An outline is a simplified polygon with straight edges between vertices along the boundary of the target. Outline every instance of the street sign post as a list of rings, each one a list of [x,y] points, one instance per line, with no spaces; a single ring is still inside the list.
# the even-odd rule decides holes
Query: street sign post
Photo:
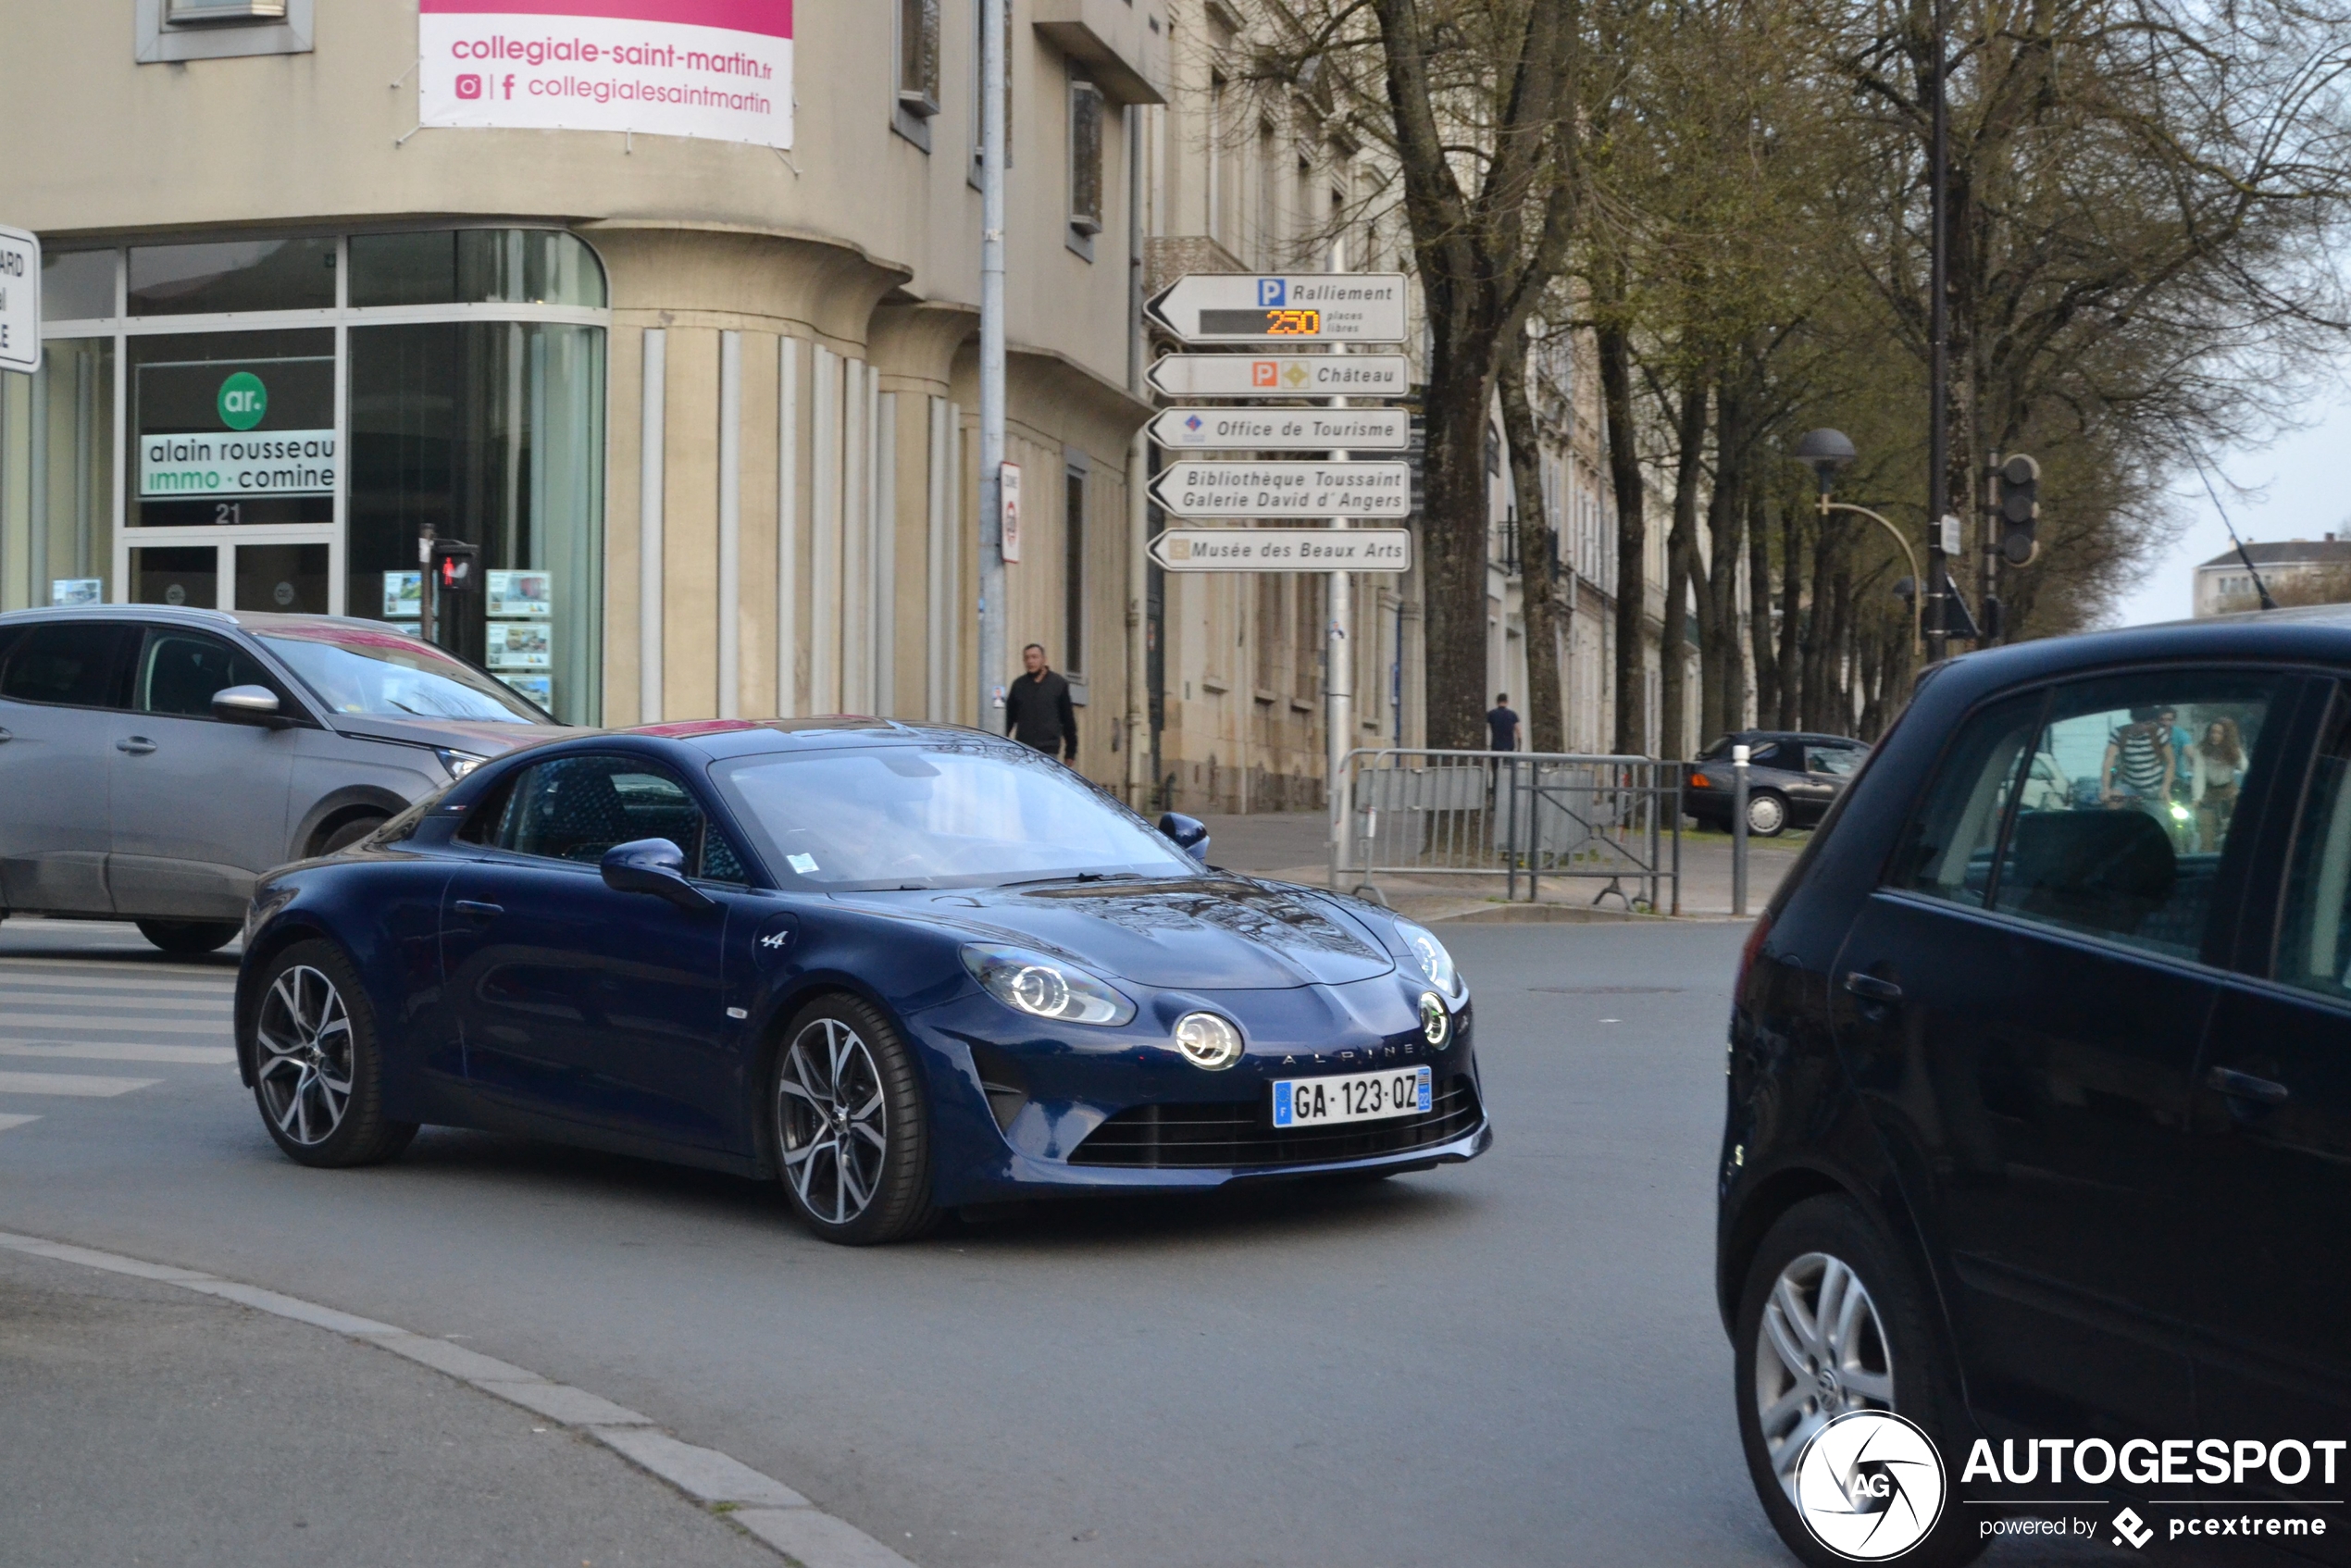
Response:
[[[41,251],[39,238],[28,231],[0,225],[0,369],[27,374],[37,373],[41,361],[40,320]]]
[[[1411,470],[1409,463],[1180,461],[1170,465],[1151,481],[1148,495],[1170,516],[1183,517],[1406,519],[1412,514]]]
[[[1407,338],[1406,280],[1401,273],[1381,274],[1317,274],[1270,277],[1238,274],[1189,274],[1159,293],[1145,306],[1148,318],[1188,342],[1275,342],[1294,341],[1397,343]]]
[[[1400,399],[1410,392],[1410,363],[1403,355],[1173,355],[1156,359],[1147,376],[1151,389],[1164,396],[1257,399],[1339,396]]]
[[[1163,411],[1151,424],[1151,438],[1163,447],[1174,450],[1286,451],[1406,451],[1410,444],[1410,417],[1406,410],[1387,408],[1279,409],[1210,407],[1177,407]]]
[[[1164,569],[1176,572],[1405,572],[1412,569],[1412,534],[1406,529],[1171,529],[1163,530],[1151,544],[1151,559]]]

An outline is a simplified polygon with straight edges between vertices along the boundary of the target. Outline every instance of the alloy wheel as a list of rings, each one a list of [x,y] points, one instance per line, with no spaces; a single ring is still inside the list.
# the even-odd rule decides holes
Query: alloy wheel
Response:
[[[352,1094],[353,1037],[348,1011],[334,983],[317,968],[296,964],[281,972],[264,998],[256,1032],[262,1057],[256,1076],[266,1112],[281,1135],[304,1147],[323,1143],[342,1124]]]
[[[1810,1438],[1834,1417],[1860,1409],[1894,1409],[1894,1373],[1890,1349],[1878,1311],[1860,1277],[1844,1262],[1817,1251],[1796,1257],[1781,1271],[1760,1316],[1755,1362],[1755,1389],[1760,1428],[1779,1482],[1793,1497],[1794,1471]]]
[[[878,1189],[889,1148],[888,1111],[882,1079],[869,1047],[847,1022],[824,1016],[810,1023],[789,1046],[779,1070],[777,1110],[779,1141],[786,1175],[806,1213],[835,1226],[850,1223],[865,1212]]]

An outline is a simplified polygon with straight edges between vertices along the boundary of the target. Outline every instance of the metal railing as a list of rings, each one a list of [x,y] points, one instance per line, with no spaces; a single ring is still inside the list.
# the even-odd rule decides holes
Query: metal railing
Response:
[[[1499,876],[1514,902],[1523,878],[1529,902],[1537,898],[1543,877],[1606,879],[1592,903],[1615,896],[1627,907],[1680,914],[1682,764],[1636,756],[1365,748],[1350,753],[1332,797],[1332,887],[1386,895],[1380,879]]]

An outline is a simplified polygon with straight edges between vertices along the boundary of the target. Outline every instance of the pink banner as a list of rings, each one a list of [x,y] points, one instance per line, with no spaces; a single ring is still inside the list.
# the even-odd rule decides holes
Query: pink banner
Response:
[[[421,14],[457,16],[504,15],[572,19],[591,18],[703,27],[789,39],[792,36],[793,0],[420,0]]]

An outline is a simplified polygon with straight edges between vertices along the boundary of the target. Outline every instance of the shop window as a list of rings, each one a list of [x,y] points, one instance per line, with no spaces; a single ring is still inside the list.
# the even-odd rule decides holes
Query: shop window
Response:
[[[55,339],[44,344],[42,371],[34,377],[0,376],[0,609],[102,602],[108,597],[113,534],[114,342],[105,339]]]
[[[332,308],[337,305],[335,270],[336,244],[332,239],[307,238],[133,247],[130,252],[130,313],[134,317]]]
[[[336,435],[334,333],[329,329],[138,336],[130,339],[131,524],[136,528],[332,523],[340,455]]]
[[[119,255],[115,250],[85,252],[44,252],[42,269],[42,312],[44,322],[109,319],[117,314],[116,292]]]
[[[594,724],[600,718],[604,337],[601,329],[559,324],[471,321],[359,327],[350,330],[351,474],[348,503],[346,604],[349,613],[415,627],[417,614],[417,541],[425,528],[480,548],[480,591],[454,604],[437,631],[442,643],[480,663],[567,724]]]
[[[360,308],[451,304],[531,304],[601,309],[607,304],[604,273],[593,252],[577,237],[558,230],[467,230],[354,236],[350,242],[350,305]]]
[[[1103,95],[1092,82],[1073,80],[1069,93],[1069,226],[1074,232],[1088,240],[1103,227],[1103,134],[1105,109]]]

